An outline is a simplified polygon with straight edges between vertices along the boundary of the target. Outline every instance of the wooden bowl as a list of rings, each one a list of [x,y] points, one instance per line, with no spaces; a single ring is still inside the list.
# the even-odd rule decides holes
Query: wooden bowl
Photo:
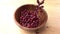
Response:
[[[30,10],[28,9],[32,10],[36,9],[37,5],[29,4],[25,5],[24,5],[18,8],[14,14],[14,18],[16,22],[16,23],[21,29],[28,30],[36,30],[42,27],[46,24],[48,16],[47,15],[47,14],[44,9],[39,7],[38,10],[38,15],[40,19],[41,17],[42,25],[41,23],[38,27],[34,28],[29,28],[22,26],[19,24],[20,20],[19,17],[20,19],[21,11],[23,11],[25,9]]]

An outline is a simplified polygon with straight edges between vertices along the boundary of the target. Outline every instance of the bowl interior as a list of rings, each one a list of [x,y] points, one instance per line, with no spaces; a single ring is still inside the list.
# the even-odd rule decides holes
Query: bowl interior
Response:
[[[36,5],[32,5],[32,4],[24,5],[20,7],[16,10],[16,12],[15,12],[15,19],[17,22],[18,23],[17,25],[20,27],[27,30],[28,29],[29,30],[30,29],[30,30],[35,30],[43,26],[43,25],[45,25],[46,21],[47,21],[47,15],[46,12],[42,8],[44,16],[42,15],[43,17],[40,18],[43,20],[44,23],[42,25],[35,28],[26,28],[26,27],[21,26],[19,23],[20,21],[21,12],[26,9],[28,10],[35,10],[37,6]],[[39,8],[40,11],[41,9]],[[40,13],[39,13],[40,14]],[[42,19],[43,18],[43,19]],[[19,24],[19,25],[18,24]]]

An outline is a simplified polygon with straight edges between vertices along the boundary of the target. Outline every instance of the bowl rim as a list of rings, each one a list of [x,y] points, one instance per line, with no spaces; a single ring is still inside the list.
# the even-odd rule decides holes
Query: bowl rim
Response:
[[[39,26],[35,28],[28,28],[23,26],[18,23],[15,17],[15,14],[17,10],[23,6],[30,5],[36,6],[38,5],[30,4],[26,4],[24,5],[23,5],[17,8],[15,12],[14,13],[14,20],[17,26],[19,26],[19,28],[21,28],[25,30],[36,30],[42,27],[47,23],[45,22],[44,22]],[[43,10],[45,11],[44,8]]]

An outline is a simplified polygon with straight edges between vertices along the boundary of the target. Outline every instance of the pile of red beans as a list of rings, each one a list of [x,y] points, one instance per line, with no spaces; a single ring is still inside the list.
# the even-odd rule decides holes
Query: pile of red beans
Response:
[[[38,27],[39,23],[39,19],[36,13],[33,11],[23,10],[25,11],[21,11],[20,21],[20,25],[21,25],[28,28],[33,28]]]

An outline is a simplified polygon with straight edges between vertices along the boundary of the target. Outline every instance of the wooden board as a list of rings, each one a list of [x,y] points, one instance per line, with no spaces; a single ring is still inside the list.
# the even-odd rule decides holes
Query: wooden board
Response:
[[[2,0],[4,1],[0,0],[0,10],[1,8],[0,13],[0,33],[3,34],[35,34],[35,32],[32,32],[23,30],[16,25],[13,17],[14,17],[14,13],[16,9],[20,6],[21,6],[25,4],[33,4],[37,5],[36,1],[34,0]],[[45,9],[48,15],[48,20],[44,28],[43,28],[39,30],[39,34],[60,34],[60,0],[45,0],[45,3],[42,5],[44,5],[44,9]],[[47,26],[48,26],[48,27],[47,28]]]

